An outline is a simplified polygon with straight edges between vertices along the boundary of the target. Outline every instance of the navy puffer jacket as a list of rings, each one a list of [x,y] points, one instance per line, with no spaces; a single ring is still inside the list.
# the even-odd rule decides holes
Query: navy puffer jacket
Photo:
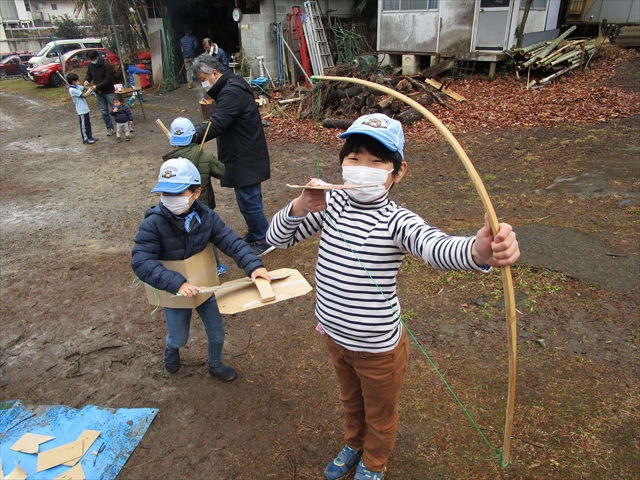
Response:
[[[135,238],[135,245],[132,251],[131,265],[138,278],[155,288],[173,293],[178,292],[181,285],[187,281],[182,274],[165,268],[159,260],[184,260],[204,250],[210,242],[227,255],[250,276],[253,271],[265,265],[255,254],[249,245],[224,224],[216,212],[207,207],[199,201],[195,201],[193,207],[202,220],[201,224],[187,232],[176,223],[172,214],[160,203],[148,210]]]

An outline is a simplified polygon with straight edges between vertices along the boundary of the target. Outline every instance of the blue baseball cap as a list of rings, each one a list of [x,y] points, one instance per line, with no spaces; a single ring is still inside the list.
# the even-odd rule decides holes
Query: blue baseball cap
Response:
[[[402,126],[400,122],[390,118],[383,114],[377,113],[359,117],[345,132],[338,136],[344,139],[353,134],[362,134],[370,136],[376,139],[392,152],[399,152],[404,159],[403,150],[405,141]]]
[[[194,125],[189,119],[182,117],[177,117],[172,123],[170,129],[171,134],[170,145],[175,146],[185,146],[189,145],[196,131]]]
[[[184,192],[191,185],[201,185],[201,179],[200,174],[192,162],[185,158],[178,158],[168,160],[162,164],[158,178],[158,184],[152,189],[150,193],[154,193],[158,192],[165,193],[178,194]]]

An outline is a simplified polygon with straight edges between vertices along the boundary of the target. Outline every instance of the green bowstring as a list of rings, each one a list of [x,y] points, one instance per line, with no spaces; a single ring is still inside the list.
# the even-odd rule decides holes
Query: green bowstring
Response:
[[[367,274],[384,299],[393,311],[425,357],[429,362],[437,374],[473,425],[479,433],[494,455],[497,457],[502,468],[509,466],[503,463],[503,450],[494,448],[457,395],[454,391],[408,326],[402,317],[384,294],[384,293],[341,232],[330,217],[323,211],[323,217],[330,222],[332,226],[340,236],[360,265]],[[318,132],[317,135],[317,159],[316,163],[317,169],[317,178],[320,178],[321,131],[320,119],[321,117],[321,89],[319,80],[311,77],[312,82],[317,82],[317,104],[316,119]]]

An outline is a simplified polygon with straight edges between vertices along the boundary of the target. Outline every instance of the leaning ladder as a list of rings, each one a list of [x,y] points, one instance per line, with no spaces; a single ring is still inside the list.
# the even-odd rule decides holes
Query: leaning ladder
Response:
[[[325,29],[322,23],[321,12],[317,2],[313,1],[305,1],[303,5],[307,15],[307,20],[304,24],[305,28],[305,34],[308,40],[310,57],[313,69],[315,75],[324,75],[324,69],[334,67],[334,65],[326,34]]]

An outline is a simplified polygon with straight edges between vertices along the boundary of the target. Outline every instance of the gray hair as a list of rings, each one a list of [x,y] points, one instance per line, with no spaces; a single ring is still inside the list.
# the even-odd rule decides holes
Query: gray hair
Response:
[[[207,54],[200,54],[194,61],[191,68],[192,73],[196,76],[200,73],[207,75],[211,75],[215,69],[220,74],[226,72],[223,66],[219,60]]]

